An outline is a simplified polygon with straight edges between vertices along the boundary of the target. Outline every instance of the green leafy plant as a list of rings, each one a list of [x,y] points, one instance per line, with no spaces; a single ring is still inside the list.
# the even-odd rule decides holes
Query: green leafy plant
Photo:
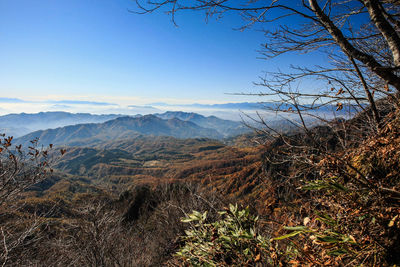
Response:
[[[207,222],[207,211],[203,213],[194,211],[181,221],[190,224],[189,229],[185,231],[186,235],[182,237],[184,245],[176,254],[178,258],[193,266],[251,266],[261,262],[269,264],[273,264],[273,260],[269,251],[270,247],[269,241],[264,237],[257,233],[257,225],[258,217],[252,216],[248,207],[242,210],[238,209],[238,206],[230,204],[229,209],[219,212],[220,219],[213,222]]]
[[[304,186],[300,187],[300,189],[307,190],[327,190],[336,191],[347,192],[350,190],[349,189],[345,187],[345,186],[338,182],[337,183],[338,177],[335,177],[337,176],[329,178],[316,180],[307,182]]]
[[[272,239],[277,241],[290,238],[301,235],[306,236],[315,244],[326,250],[326,254],[332,256],[339,256],[352,254],[353,247],[358,245],[353,236],[351,235],[340,233],[340,222],[331,217],[327,214],[317,212],[315,222],[318,221],[323,223],[324,227],[299,226],[289,227],[284,227],[285,230],[290,231],[289,233]]]

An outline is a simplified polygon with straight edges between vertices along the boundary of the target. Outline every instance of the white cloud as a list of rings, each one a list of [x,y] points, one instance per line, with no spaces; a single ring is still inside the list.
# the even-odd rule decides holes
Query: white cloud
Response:
[[[79,96],[73,97],[62,95],[50,95],[43,97],[33,97],[21,98],[22,102],[10,103],[2,103],[2,107],[0,110],[1,115],[12,113],[35,113],[49,111],[62,111],[76,113],[109,114],[119,114],[128,115],[160,113],[167,111],[174,111],[195,112],[207,116],[214,115],[224,119],[235,120],[240,121],[242,113],[252,116],[256,115],[254,110],[243,110],[242,112],[237,109],[224,109],[204,106],[203,108],[189,105],[194,103],[203,104],[224,104],[224,102],[192,100],[188,99],[163,98],[157,99],[144,99],[136,97],[104,96],[88,97],[90,96]],[[275,115],[265,111],[263,116],[271,120],[277,119]],[[147,105],[152,102],[168,103],[168,105]]]

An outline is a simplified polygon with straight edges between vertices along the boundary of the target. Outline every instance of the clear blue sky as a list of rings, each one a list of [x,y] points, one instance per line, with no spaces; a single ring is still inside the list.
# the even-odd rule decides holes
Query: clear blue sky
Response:
[[[287,56],[269,61],[257,59],[259,46],[264,41],[262,33],[252,30],[242,32],[231,29],[242,25],[239,17],[229,16],[219,21],[212,20],[206,23],[203,14],[190,12],[178,16],[177,21],[180,27],[175,27],[168,16],[160,12],[148,15],[133,14],[127,11],[135,8],[135,2],[128,0],[0,0],[0,96],[25,99],[78,100],[87,100],[137,105],[155,102],[188,103],[198,102],[209,103],[259,101],[259,99],[225,95],[231,92],[256,92],[260,90],[252,85],[265,70],[285,69],[291,63],[297,64],[296,59]]]

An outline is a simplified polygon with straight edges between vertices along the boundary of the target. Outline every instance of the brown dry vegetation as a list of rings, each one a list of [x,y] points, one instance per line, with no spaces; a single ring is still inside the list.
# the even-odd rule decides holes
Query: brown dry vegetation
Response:
[[[347,149],[340,149],[337,137],[329,128],[319,127],[313,129],[314,137],[318,137],[320,142],[331,145],[323,153],[310,147],[306,148],[301,144],[309,142],[306,136],[297,134],[274,140],[261,147],[243,148],[222,146],[209,150],[200,148],[206,146],[189,146],[185,153],[191,156],[184,158],[177,156],[169,162],[166,157],[151,160],[153,164],[132,167],[125,161],[93,164],[90,170],[97,174],[93,177],[55,172],[50,178],[38,184],[12,205],[8,202],[2,205],[1,225],[5,242],[3,246],[2,259],[5,265],[41,265],[140,266],[179,265],[183,263],[173,255],[184,244],[180,238],[187,226],[179,220],[194,210],[210,212],[210,221],[217,217],[217,211],[233,202],[250,205],[252,212],[260,214],[259,231],[268,239],[272,238],[267,256],[277,264],[302,265],[369,265],[382,266],[398,263],[400,254],[399,229],[400,225],[399,182],[400,121],[398,111],[393,111],[385,116],[385,125],[377,135],[369,136],[361,133],[359,139],[353,138]],[[69,156],[76,152],[72,148],[62,160],[66,163]],[[180,149],[174,148],[177,153],[187,148],[185,143]],[[261,257],[257,262],[264,262]]]

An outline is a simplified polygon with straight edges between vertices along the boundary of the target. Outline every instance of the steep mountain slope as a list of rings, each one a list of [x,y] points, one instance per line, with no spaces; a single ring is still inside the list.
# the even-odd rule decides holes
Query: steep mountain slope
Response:
[[[73,145],[77,146],[90,145],[108,141],[135,137],[141,134],[147,135],[164,136],[171,136],[179,138],[188,138],[205,137],[217,139],[222,137],[216,130],[204,128],[188,121],[182,121],[176,118],[164,120],[153,115],[148,115],[137,118],[129,117],[122,117],[102,123],[94,124],[81,124],[46,130],[38,131],[29,134],[17,139],[16,142],[25,146],[29,145],[30,140],[34,140],[35,138],[39,138],[40,144],[45,146],[49,144],[60,145]]]

